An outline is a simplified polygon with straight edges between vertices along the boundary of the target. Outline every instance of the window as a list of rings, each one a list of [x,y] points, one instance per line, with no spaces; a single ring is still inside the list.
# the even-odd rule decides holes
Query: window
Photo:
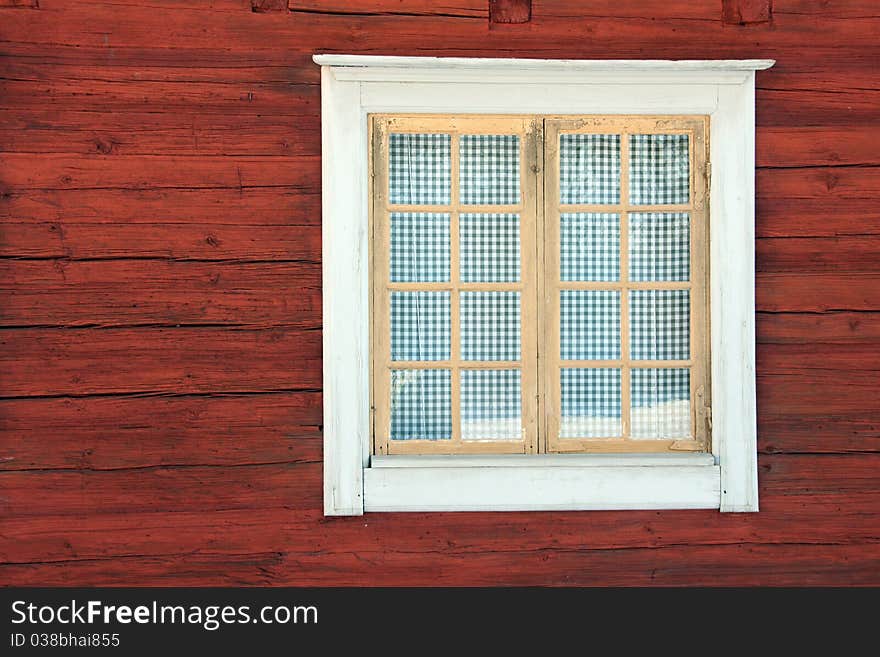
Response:
[[[410,454],[708,451],[709,442],[706,166],[706,117],[541,117],[374,115],[372,121],[373,438],[375,455]]]
[[[314,58],[322,67],[324,250],[325,514],[402,510],[717,508],[726,511],[757,511],[754,381],[754,72],[773,64],[765,61],[673,62],[593,62],[374,57],[327,55]]]

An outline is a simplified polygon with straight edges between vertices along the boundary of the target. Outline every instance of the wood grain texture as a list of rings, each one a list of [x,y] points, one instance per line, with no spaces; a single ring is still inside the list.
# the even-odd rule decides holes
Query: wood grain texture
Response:
[[[770,23],[772,19],[772,0],[722,0],[722,23],[729,25],[738,25],[743,26]]]
[[[0,109],[0,148],[3,152],[76,154],[81,156],[102,155],[310,156],[320,155],[320,122],[317,116],[302,117],[229,114],[207,117],[203,115],[134,111],[122,113],[75,110],[60,112],[47,109],[25,113],[12,109]]]
[[[0,0],[0,9],[20,8],[35,9],[40,9],[39,0]]]
[[[288,7],[291,12],[327,14],[346,14],[373,15],[388,14],[461,17],[486,19],[488,15],[488,0],[445,0],[441,3],[431,0],[289,0]]]
[[[0,483],[0,582],[16,585],[493,584],[781,584],[880,584],[880,416],[876,403],[880,361],[880,163],[876,149],[880,119],[879,18],[873,0],[773,0],[772,24],[726,25],[718,2],[533,0],[529,24],[489,27],[489,0],[355,0],[348,2],[289,0],[287,10],[254,13],[251,0],[39,0],[0,0]],[[776,58],[777,66],[757,76],[756,284],[760,513],[650,512],[371,515],[361,519],[323,518],[321,465],[320,72],[310,61],[313,52],[560,58]]]
[[[35,470],[70,469],[107,470],[177,465],[233,465],[286,462],[318,462],[321,458],[321,396],[319,392],[276,392],[264,394],[220,394],[116,395],[93,397],[22,398],[0,400],[0,430],[3,436],[0,470]]]
[[[308,255],[312,262],[195,262],[158,259],[119,259],[87,261],[0,259],[0,287],[6,299],[0,314],[0,326],[81,326],[86,325],[113,326],[139,324],[214,324],[319,327],[321,300],[319,256],[313,250]]]
[[[520,24],[529,22],[531,20],[532,4],[531,0],[489,0],[489,18],[492,23],[501,24]]]
[[[4,374],[0,383],[0,397],[14,397],[132,393],[169,394],[258,392],[288,390],[313,390],[321,387],[321,332],[295,329],[237,330],[204,328],[170,329],[32,329],[0,332],[0,360]]]

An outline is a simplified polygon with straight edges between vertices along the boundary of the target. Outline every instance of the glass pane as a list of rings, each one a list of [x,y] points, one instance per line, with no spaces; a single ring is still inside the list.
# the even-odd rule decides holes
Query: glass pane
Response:
[[[560,203],[565,204],[615,204],[620,202],[620,135],[584,134],[562,134],[560,138]]]
[[[391,213],[390,280],[394,282],[442,282],[449,281],[450,271],[450,255],[449,214],[413,213]]]
[[[604,360],[620,358],[620,295],[618,291],[593,290],[562,290],[560,300],[561,332],[560,338],[561,356],[562,360]]]
[[[391,370],[391,421],[390,440],[450,440],[452,436],[451,397],[451,371],[439,370]]]
[[[633,369],[631,373],[631,433],[633,438],[644,439],[682,439],[691,437],[689,390],[689,369]]]
[[[621,369],[570,369],[562,368],[561,373],[561,401],[562,411],[559,434],[559,438],[597,438],[621,436]]]
[[[689,358],[689,329],[690,313],[689,290],[631,290],[630,295],[631,356],[632,360],[685,360]]]
[[[492,292],[461,292],[460,300],[461,360],[472,361],[515,361],[520,359],[520,292]]]
[[[562,281],[619,281],[620,232],[619,215],[604,213],[565,213],[560,215],[560,264]]]
[[[690,244],[689,213],[633,213],[629,215],[630,242],[630,267],[629,276],[631,281],[689,281]]]
[[[467,205],[509,204],[514,205],[520,203],[520,166],[519,137],[515,135],[461,135],[460,140],[460,203]]]
[[[522,440],[521,400],[521,377],[520,370],[461,370],[461,435],[463,440]]]
[[[644,134],[646,135],[631,135],[630,146],[631,173],[630,178],[630,202],[635,205],[656,204],[688,204],[690,199],[689,140],[689,135]]]
[[[446,360],[450,358],[450,292],[391,292],[391,359],[397,361],[429,361]]]
[[[460,277],[463,282],[516,282],[520,280],[520,219],[518,214],[462,214],[459,221],[460,243]]]
[[[450,203],[451,175],[450,134],[390,134],[389,139],[389,197],[392,204],[446,205]]]

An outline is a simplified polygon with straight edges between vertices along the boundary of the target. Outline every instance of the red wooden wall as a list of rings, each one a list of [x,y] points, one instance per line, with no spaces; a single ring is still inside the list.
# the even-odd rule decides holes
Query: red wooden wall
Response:
[[[0,0],[0,583],[15,585],[130,584],[170,585],[319,584],[880,584],[880,74],[880,19],[875,0],[774,0],[771,14],[763,2],[728,0],[534,0],[528,23],[489,24],[487,0],[338,0],[192,0]],[[758,74],[757,268],[759,433],[761,513],[746,516],[711,511],[372,515],[328,520],[322,516],[319,69],[310,62],[312,52],[568,58],[776,58],[776,68]]]

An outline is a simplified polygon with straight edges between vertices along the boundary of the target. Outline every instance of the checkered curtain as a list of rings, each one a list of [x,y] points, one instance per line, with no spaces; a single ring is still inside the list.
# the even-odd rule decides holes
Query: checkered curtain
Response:
[[[439,207],[437,212],[395,212],[390,215],[390,281],[421,284],[450,281],[451,239],[458,239],[460,270],[457,275],[461,282],[516,282],[520,280],[520,215],[501,212],[461,212],[458,235],[450,235],[450,215]],[[389,197],[392,204],[449,205],[451,192],[450,134],[391,134],[389,138]],[[459,139],[459,201],[462,205],[499,206],[519,204],[521,193],[520,137],[515,135],[462,135]],[[502,291],[459,292],[461,359],[474,362],[515,361],[521,360],[521,293]],[[489,370],[461,370],[461,431],[463,440],[517,440],[522,438],[521,397],[521,373],[519,369]],[[443,440],[451,438],[451,371],[447,369],[392,370],[391,411],[391,440]],[[391,291],[391,361],[431,362],[451,358],[450,293],[446,291]]]
[[[452,433],[451,395],[451,374],[449,370],[439,369],[409,370],[391,370],[391,393],[392,405],[390,435],[391,440],[450,440]]]
[[[506,370],[461,370],[461,432],[463,440],[522,440],[521,393],[521,373],[517,368]]]
[[[690,279],[690,215],[682,212],[635,212],[628,214],[628,282],[682,282]],[[688,290],[641,289],[628,291],[630,359],[655,361],[684,360],[690,358],[690,302]],[[566,360],[614,360],[621,357],[621,302],[618,290],[561,290],[560,295],[560,357]],[[597,438],[621,436],[621,369],[620,368],[562,368],[560,438]],[[634,205],[688,204],[690,197],[689,135],[635,134],[630,136],[630,203]],[[560,136],[560,200],[562,204],[612,204],[620,202],[620,139],[618,135],[564,134]],[[662,439],[685,437],[690,433],[689,372],[686,368],[636,368],[630,372],[631,438]],[[564,213],[560,215],[560,276],[562,281],[613,282],[620,280],[620,216],[613,213]]]
[[[635,134],[630,137],[630,200],[632,204],[642,205],[663,204],[687,204],[689,200],[689,136],[685,134]]]
[[[435,283],[450,281],[451,239],[459,239],[460,271],[456,272],[462,282],[515,282],[520,280],[521,240],[518,214],[480,211],[460,214],[458,235],[450,235],[450,215],[441,208],[451,202],[451,136],[447,134],[391,134],[389,142],[389,198],[393,204],[438,205],[437,212],[396,212],[391,215],[390,281]],[[685,360],[690,357],[690,303],[688,290],[640,289],[627,291],[630,358],[644,361]],[[685,212],[629,212],[627,280],[634,282],[682,282],[690,279],[690,215]],[[619,367],[562,368],[560,438],[620,437],[622,430],[622,373]],[[621,293],[616,290],[562,290],[560,294],[560,357],[566,360],[616,360],[621,358]],[[520,142],[516,135],[462,135],[459,139],[459,202],[464,205],[512,205],[520,202]],[[521,359],[520,293],[505,291],[467,291],[459,293],[461,356],[464,361],[515,361]],[[621,216],[613,212],[562,212],[559,218],[561,281],[614,282],[620,280]],[[564,204],[610,205],[620,203],[620,135],[565,134],[560,137],[560,201]],[[449,291],[395,291],[391,293],[391,357],[393,361],[441,361],[451,358],[451,300]],[[688,135],[631,134],[629,202],[634,205],[688,204],[691,193]],[[391,440],[415,439],[442,440],[451,438],[451,372],[447,369],[392,370]],[[689,433],[689,369],[644,366],[629,372],[632,438],[655,439],[686,437]],[[521,437],[521,375],[518,369],[461,371],[461,418],[463,439],[517,439]]]
[[[389,196],[391,204],[445,205],[450,203],[451,175],[450,134],[390,134],[389,139]]]
[[[614,204],[620,202],[620,135],[584,134],[563,134],[560,138],[560,202],[564,204]]]

